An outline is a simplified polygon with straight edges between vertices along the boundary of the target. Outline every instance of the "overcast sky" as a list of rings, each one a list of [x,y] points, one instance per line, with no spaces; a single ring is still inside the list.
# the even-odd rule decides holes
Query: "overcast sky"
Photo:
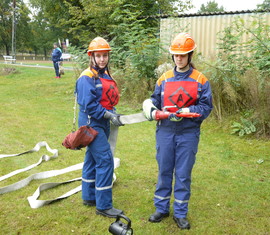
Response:
[[[222,6],[224,7],[225,11],[232,11],[251,10],[256,9],[257,5],[263,3],[264,0],[215,0],[219,7]],[[187,12],[189,13],[193,13],[197,12],[200,8],[202,4],[208,4],[206,3],[212,0],[192,0],[193,4],[195,7],[195,8]]]

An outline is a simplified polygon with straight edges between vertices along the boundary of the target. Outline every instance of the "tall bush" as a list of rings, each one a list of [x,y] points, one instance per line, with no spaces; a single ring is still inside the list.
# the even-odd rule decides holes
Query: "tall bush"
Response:
[[[112,41],[111,42],[113,49],[111,58],[113,65],[117,70],[117,74],[115,74],[122,91],[122,96],[135,102],[142,102],[145,97],[149,96],[149,91],[153,90],[156,78],[155,75],[155,71],[159,58],[159,40],[157,33],[158,28],[154,27],[144,27],[146,19],[140,17],[141,12],[129,10],[134,6],[130,4],[123,7],[123,9],[119,8],[115,10],[111,17],[117,23],[112,27],[111,32]]]
[[[219,53],[215,64],[211,66],[211,80],[214,98],[215,112],[216,116],[220,119],[227,115],[236,114],[241,114],[241,117],[247,119],[257,126],[257,134],[262,135],[270,135],[270,99],[268,94],[270,86],[270,25],[265,22],[262,17],[254,17],[252,21],[246,22],[239,18],[223,31],[220,35]],[[248,40],[243,40],[244,35]]]

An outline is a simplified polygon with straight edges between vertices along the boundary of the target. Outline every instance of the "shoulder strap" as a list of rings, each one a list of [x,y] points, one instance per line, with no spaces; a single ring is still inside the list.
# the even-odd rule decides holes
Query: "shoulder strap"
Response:
[[[77,93],[75,88],[74,95],[74,102],[73,111],[74,109],[73,117],[72,130],[71,130],[72,132],[76,131],[76,118],[77,114],[76,116],[77,108]],[[80,74],[80,76],[78,77],[84,76],[88,76],[92,78],[94,75],[93,71],[91,71],[90,67],[86,69]]]
[[[72,132],[76,131],[76,119],[77,105],[77,92],[75,92],[74,98],[75,96],[74,105],[73,110],[74,108],[73,123]]]

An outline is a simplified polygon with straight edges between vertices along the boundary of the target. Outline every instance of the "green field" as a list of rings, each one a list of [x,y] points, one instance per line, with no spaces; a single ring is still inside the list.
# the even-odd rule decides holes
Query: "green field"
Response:
[[[240,138],[230,134],[230,122],[219,123],[211,117],[202,124],[201,137],[197,159],[193,172],[192,194],[189,207],[189,218],[191,225],[191,231],[181,231],[173,221],[172,214],[160,223],[154,224],[148,222],[149,215],[154,212],[153,196],[157,179],[157,166],[155,158],[155,122],[146,122],[120,127],[116,152],[115,154],[121,161],[120,167],[116,169],[117,180],[113,189],[114,207],[124,210],[126,215],[132,220],[132,227],[135,235],[201,234],[269,234],[270,228],[269,218],[270,212],[269,194],[270,142],[266,140],[258,140],[250,138]],[[0,188],[9,185],[38,172],[64,168],[82,162],[84,157],[84,151],[73,151],[65,149],[61,144],[64,137],[70,132],[72,125],[74,100],[73,95],[74,84],[76,79],[72,71],[67,71],[61,79],[54,79],[54,69],[16,67],[12,70],[8,65],[0,65],[0,154],[6,154],[19,153],[33,148],[37,142],[46,141],[52,148],[60,150],[58,158],[43,163],[35,168],[0,182]],[[81,176],[81,170],[42,180],[34,180],[24,188],[0,196],[0,215],[1,225],[0,234],[85,234],[98,235],[109,234],[107,227],[116,220],[96,215],[95,208],[90,208],[82,205],[81,192],[68,198],[34,210],[28,205],[27,197],[33,194],[40,184],[48,182],[60,182]],[[0,176],[35,163],[44,154],[50,154],[43,148],[40,152],[14,157],[0,159]],[[42,192],[40,199],[51,199],[59,196],[80,184],[79,181]],[[124,114],[132,114],[140,111],[122,100],[118,106],[118,112]]]

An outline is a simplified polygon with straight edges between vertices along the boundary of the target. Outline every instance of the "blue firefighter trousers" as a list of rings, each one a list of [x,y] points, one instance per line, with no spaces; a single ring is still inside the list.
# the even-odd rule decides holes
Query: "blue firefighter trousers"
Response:
[[[56,76],[59,77],[60,76],[59,69],[59,62],[53,62],[54,67]]]
[[[162,128],[162,126],[157,128],[156,135],[156,143],[157,153],[156,157],[159,169],[158,180],[154,197],[154,203],[157,211],[161,213],[168,213],[170,208],[170,199],[172,191],[173,174],[175,178],[174,191],[174,216],[177,218],[186,218],[188,211],[188,203],[191,194],[190,190],[192,169],[195,162],[195,157],[198,149],[199,137],[200,133],[199,129],[185,131],[178,131],[174,129]]]
[[[107,131],[103,128],[99,127],[94,127],[94,129],[98,131],[98,134],[94,141],[87,147],[82,173],[82,200],[96,200],[96,208],[99,210],[104,210],[112,208],[112,186],[114,166],[114,162],[112,153],[108,142],[109,132],[109,128]]]

